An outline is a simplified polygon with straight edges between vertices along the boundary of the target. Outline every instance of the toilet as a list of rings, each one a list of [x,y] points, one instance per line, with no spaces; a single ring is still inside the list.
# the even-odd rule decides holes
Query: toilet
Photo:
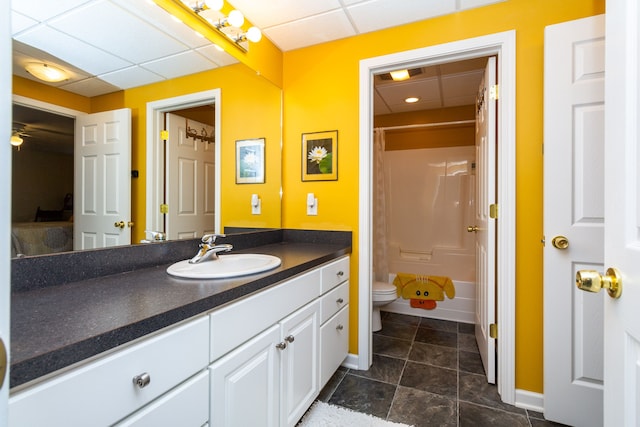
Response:
[[[382,328],[380,312],[380,307],[390,303],[397,299],[397,290],[395,285],[389,283],[374,281],[372,288],[372,332],[380,331]]]

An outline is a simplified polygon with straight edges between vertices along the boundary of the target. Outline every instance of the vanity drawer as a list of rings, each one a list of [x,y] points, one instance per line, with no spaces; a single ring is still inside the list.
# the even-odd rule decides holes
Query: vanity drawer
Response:
[[[104,357],[15,394],[9,400],[9,424],[13,426],[62,425],[66,427],[79,426],[103,426],[110,425],[132,413],[203,369],[207,366],[208,356],[209,323],[207,316],[168,330]],[[133,378],[144,373],[149,374],[150,382],[141,388],[134,383]]]
[[[321,297],[320,320],[320,324],[322,324],[342,308],[349,303],[349,281],[346,281]]]
[[[324,387],[334,373],[340,367],[348,353],[349,319],[348,305],[343,308],[320,328],[320,390]]]
[[[211,313],[210,318],[211,323],[210,356],[212,362],[248,340],[296,310],[319,296],[320,269],[316,269],[253,295],[242,300],[228,305]]]
[[[322,272],[321,293],[323,294],[330,290],[339,284],[349,279],[349,257],[346,256],[321,268]]]
[[[159,427],[163,426],[200,427],[208,423],[209,413],[209,374],[207,369],[164,395],[146,406],[120,423],[116,424],[116,427]]]

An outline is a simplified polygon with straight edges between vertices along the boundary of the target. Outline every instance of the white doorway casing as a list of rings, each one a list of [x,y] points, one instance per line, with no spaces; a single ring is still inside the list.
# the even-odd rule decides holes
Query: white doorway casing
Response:
[[[497,197],[499,213],[496,225],[498,236],[496,243],[497,279],[498,332],[497,355],[498,361],[497,384],[503,403],[516,404],[515,377],[515,148],[515,30],[361,60],[359,74],[360,89],[359,146],[359,228],[358,246],[359,250],[358,351],[357,360],[349,359],[349,365],[365,371],[372,363],[371,314],[372,253],[371,248],[372,224],[372,155],[373,121],[373,75],[412,65],[430,65],[494,55],[498,56],[498,74],[500,78],[500,109],[497,119],[498,123],[497,136],[499,143],[497,149]]]
[[[220,168],[221,142],[220,128],[221,88],[210,90],[169,98],[147,103],[146,112],[146,140],[147,163],[146,208],[146,230],[157,231],[162,230],[163,216],[160,212],[160,205],[164,199],[163,191],[164,175],[163,167],[164,147],[160,134],[164,122],[163,117],[164,113],[186,108],[194,107],[209,104],[215,104],[214,116],[215,136],[215,197],[214,208],[215,216],[214,225],[216,233],[221,233],[221,206],[220,191],[221,177]]]

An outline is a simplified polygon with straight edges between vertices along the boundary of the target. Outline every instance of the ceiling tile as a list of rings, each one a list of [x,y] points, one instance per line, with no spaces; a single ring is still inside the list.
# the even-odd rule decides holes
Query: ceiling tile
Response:
[[[416,106],[433,105],[441,106],[441,96],[438,78],[430,78],[428,79],[420,79],[419,81],[397,82],[387,85],[375,87],[379,94],[384,98],[387,105],[394,111],[405,111],[408,109],[420,109]],[[413,104],[408,104],[403,101],[408,97],[416,97],[420,98],[420,102]]]
[[[19,12],[25,16],[29,16],[41,22],[45,21],[66,12],[74,9],[83,4],[88,3],[88,0],[15,0],[11,0],[11,6],[12,10]]]
[[[149,70],[168,79],[196,73],[211,69],[217,68],[217,65],[213,63],[201,55],[193,51],[188,51],[183,53],[140,64],[144,68]]]
[[[23,31],[33,26],[38,24],[38,21],[37,21],[19,13],[14,11],[12,14],[11,22],[12,26],[12,35],[15,35],[22,31]]]
[[[268,37],[284,51],[292,50],[298,48],[322,43],[355,35],[355,32],[346,15],[341,11],[335,11],[320,15],[269,28],[264,31],[265,35]]]
[[[62,89],[88,97],[92,97],[114,92],[119,90],[119,88],[99,79],[96,77],[92,77],[86,79],[66,84],[60,87]]]
[[[271,0],[267,1],[245,0],[232,0],[233,5],[239,10],[255,25],[264,29],[273,26],[337,9],[341,6],[338,0],[309,1],[291,0]]]
[[[22,33],[16,38],[19,41],[37,48],[48,53],[89,73],[94,74],[99,74],[124,68],[132,64],[124,60],[69,36],[46,26],[39,26],[37,29]]]
[[[60,31],[71,34],[91,45],[109,52],[133,63],[140,63],[181,52],[187,48],[185,45],[170,37],[142,19],[127,12],[110,2],[103,2],[99,3],[92,3],[86,7],[79,8],[62,16],[50,21],[49,24]]]
[[[445,98],[452,97],[458,97],[473,94],[475,100],[475,94],[477,93],[482,77],[483,73],[482,69],[477,71],[465,73],[446,75],[442,77],[442,88]],[[474,100],[471,104],[475,102]]]
[[[371,1],[356,4],[346,8],[351,17],[358,31],[363,33],[400,25],[454,12],[456,9],[456,0],[403,0],[401,3],[396,0],[369,0]]]
[[[115,4],[149,23],[161,31],[192,48],[201,47],[210,44],[208,40],[197,34],[193,30],[183,23],[174,20],[170,14],[154,3],[146,1],[116,0],[110,0]]]
[[[164,80],[163,77],[141,67],[136,66],[97,76],[101,79],[122,89],[127,89],[144,85]]]

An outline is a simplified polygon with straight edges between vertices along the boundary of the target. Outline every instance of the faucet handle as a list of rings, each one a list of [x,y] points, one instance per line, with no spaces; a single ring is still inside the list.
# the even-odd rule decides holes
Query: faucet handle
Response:
[[[207,244],[211,244],[215,243],[217,237],[226,237],[226,235],[224,234],[206,234],[202,237],[201,242]]]

